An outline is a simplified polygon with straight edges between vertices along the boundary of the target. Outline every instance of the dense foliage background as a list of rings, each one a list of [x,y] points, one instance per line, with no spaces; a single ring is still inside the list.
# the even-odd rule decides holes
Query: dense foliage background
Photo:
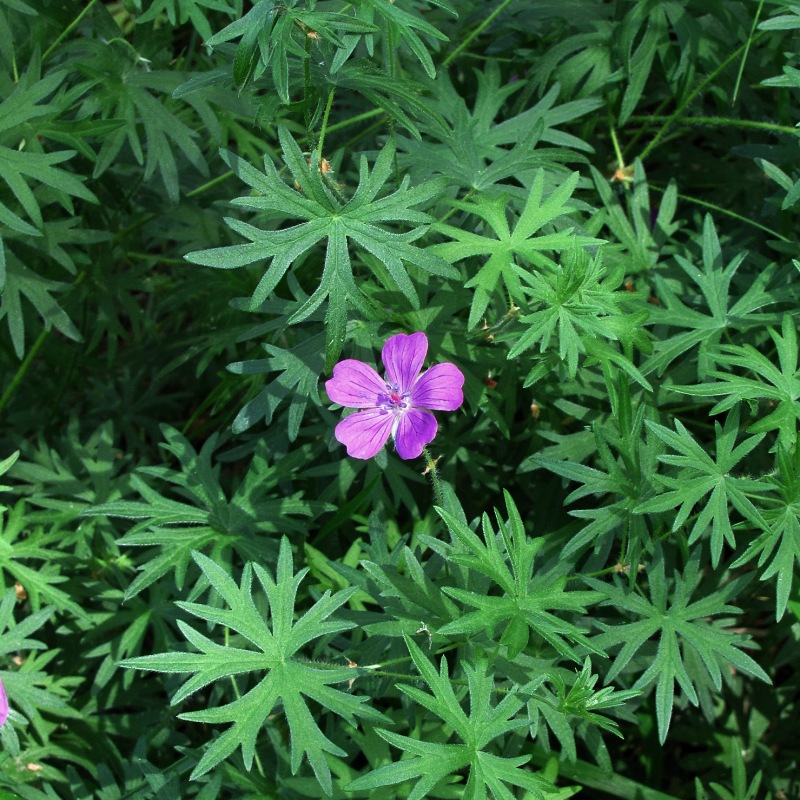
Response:
[[[282,0],[0,0],[0,471],[4,485],[0,545],[0,674],[13,710],[1,731],[0,792],[23,798],[465,798],[800,798],[797,661],[800,656],[800,495],[797,202],[800,198],[798,4],[789,0]],[[324,381],[342,357],[376,363],[389,335],[419,331],[430,339],[428,362],[453,361],[467,376],[462,410],[441,415],[430,458],[402,462],[390,446],[369,462],[350,459],[332,434],[342,412],[325,397]]]

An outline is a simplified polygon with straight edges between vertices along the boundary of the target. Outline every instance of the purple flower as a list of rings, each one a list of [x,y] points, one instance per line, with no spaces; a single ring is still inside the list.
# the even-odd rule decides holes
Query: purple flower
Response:
[[[6,694],[1,679],[0,682],[0,727],[6,722],[9,712],[9,707]]]
[[[409,335],[399,334],[387,339],[382,351],[385,379],[370,366],[355,359],[346,359],[334,366],[333,377],[326,382],[326,390],[331,401],[348,408],[363,409],[342,420],[335,429],[335,438],[347,447],[348,455],[361,459],[370,459],[381,449],[391,435],[394,439],[398,455],[404,459],[416,458],[437,433],[437,420],[428,410],[454,411],[462,405],[464,376],[453,363],[438,363],[419,375],[429,346],[424,332]]]

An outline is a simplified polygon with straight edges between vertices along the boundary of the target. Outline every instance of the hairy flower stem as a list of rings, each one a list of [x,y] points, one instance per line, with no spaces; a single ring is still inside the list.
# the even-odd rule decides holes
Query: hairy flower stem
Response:
[[[423,447],[423,455],[426,461],[426,468],[423,474],[430,474],[434,492],[435,502],[437,506],[444,507],[444,499],[437,466],[438,459],[433,459],[427,447]]]

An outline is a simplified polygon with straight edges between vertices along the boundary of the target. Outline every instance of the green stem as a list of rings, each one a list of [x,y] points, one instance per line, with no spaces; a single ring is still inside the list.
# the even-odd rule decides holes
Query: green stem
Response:
[[[647,126],[643,126],[636,131],[631,139],[628,141],[627,148],[629,152],[633,151],[639,140],[648,130]],[[668,106],[670,97],[662,99],[662,100],[654,112],[655,115],[660,115],[663,110]],[[652,119],[650,116],[648,120]]]
[[[43,345],[49,333],[49,329],[43,329],[19,366],[11,382],[3,394],[0,398],[0,414],[4,410],[13,395],[24,378],[26,373],[35,359],[38,352]]]
[[[42,56],[41,61],[44,62],[51,54],[56,47],[63,41],[88,13],[97,2],[97,0],[91,0],[82,11],[78,15],[62,32],[45,52]]]
[[[618,168],[624,168],[625,164],[616,133],[616,132],[613,126],[610,129],[612,142],[615,153]]]
[[[785,242],[789,242],[791,240],[772,229],[728,209],[698,198],[681,194],[677,194],[677,198],[709,209],[719,214],[728,216],[744,224],[752,226],[761,230]],[[663,193],[666,189],[650,183],[650,188]]]
[[[318,156],[320,160],[324,157],[324,145],[330,111],[331,110],[335,89],[331,87],[323,115],[320,133],[318,143]]]
[[[308,140],[310,144],[310,149],[314,150],[314,137],[311,128],[311,112],[310,108],[312,87],[311,83],[310,68],[310,55],[311,39],[306,36],[305,41],[305,47],[306,57],[304,60],[304,95],[303,99],[305,124]]]
[[[680,104],[659,130],[651,141],[640,154],[639,158],[642,162],[662,140],[673,123],[680,117],[691,102],[711,83],[747,48],[755,41],[766,33],[763,31],[738,48],[702,81],[689,94]]]
[[[443,62],[443,66],[446,67],[491,23],[505,8],[511,4],[512,0],[503,0],[499,6],[479,25],[470,33],[467,37]]]
[[[378,108],[349,118],[349,119],[333,124],[328,128],[328,132],[334,132],[348,127],[359,122],[374,118],[375,117],[385,115],[385,110]]]
[[[698,125],[721,126],[745,128],[788,134],[795,136],[800,135],[800,131],[795,127],[766,122],[714,116],[699,116],[695,117],[683,117],[680,122],[681,125]],[[656,115],[640,116],[630,116],[630,122],[650,122],[669,121],[674,118],[663,115]]]
[[[214,178],[186,193],[185,198],[193,198],[224,182],[235,175],[235,173],[231,171],[227,171],[221,175]]]
[[[430,474],[433,486],[435,499],[436,504],[440,507],[444,507],[444,499],[437,467],[437,460],[433,459],[428,448],[423,448],[423,455],[426,461],[426,467],[425,474]]]
[[[760,17],[762,9],[764,4],[764,0],[760,0],[756,13],[753,20],[742,59],[735,84],[731,105],[735,105],[745,66],[749,51]]]

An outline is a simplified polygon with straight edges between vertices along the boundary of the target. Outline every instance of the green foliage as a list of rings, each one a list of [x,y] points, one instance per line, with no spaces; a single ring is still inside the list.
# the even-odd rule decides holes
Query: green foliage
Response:
[[[484,629],[491,635],[500,622],[506,624],[499,643],[506,645],[508,659],[513,660],[527,647],[530,633],[545,640],[563,658],[578,661],[573,646],[581,645],[596,652],[579,628],[554,615],[554,611],[586,614],[586,606],[600,599],[592,592],[565,592],[566,579],[562,576],[539,572],[534,579],[533,573],[535,556],[544,543],[542,539],[527,539],[521,517],[511,497],[506,494],[509,522],[507,526],[498,518],[502,539],[502,550],[485,514],[482,520],[484,543],[462,522],[444,510],[439,512],[463,552],[452,551],[447,559],[473,572],[485,575],[503,592],[498,596],[487,596],[485,591],[477,592],[447,586],[443,591],[466,606],[477,609],[439,629],[440,634],[472,635]]]
[[[634,621],[614,625],[597,638],[596,645],[604,650],[621,645],[608,676],[610,680],[623,671],[646,641],[655,636],[658,641],[657,651],[635,683],[634,688],[644,687],[652,682],[656,683],[656,712],[659,741],[665,742],[673,711],[675,684],[679,685],[687,700],[695,705],[699,703],[697,688],[711,684],[718,692],[722,682],[722,668],[731,665],[741,672],[769,682],[769,678],[756,661],[739,649],[747,640],[740,635],[726,631],[722,625],[709,621],[715,615],[739,612],[726,601],[736,595],[741,584],[747,581],[746,577],[737,579],[711,594],[691,602],[700,581],[698,550],[692,551],[682,575],[675,572],[669,592],[662,551],[658,548],[647,571],[650,601],[617,585],[610,586],[592,578],[586,578],[587,583],[608,596],[608,604],[635,617]]]
[[[522,288],[517,272],[522,271],[515,261],[521,257],[539,268],[555,265],[542,251],[556,251],[600,243],[596,240],[572,235],[572,228],[547,235],[533,236],[544,226],[569,213],[568,200],[577,183],[578,174],[574,173],[543,202],[544,172],[537,171],[530,193],[513,231],[509,227],[505,214],[507,199],[502,196],[473,203],[455,203],[455,207],[485,221],[496,235],[494,239],[449,226],[438,226],[438,230],[451,238],[453,242],[437,246],[433,250],[451,263],[480,255],[490,256],[487,261],[464,286],[476,289],[467,326],[472,328],[480,321],[501,278],[511,303],[524,301]]]
[[[332,596],[327,592],[294,623],[294,597],[307,568],[294,576],[290,544],[282,538],[275,580],[257,563],[251,567],[266,595],[271,626],[267,625],[252,596],[252,574],[249,566],[244,570],[240,587],[214,562],[198,553],[194,557],[209,583],[227,605],[227,609],[196,603],[181,603],[183,609],[198,618],[233,631],[259,650],[221,645],[187,625],[179,624],[185,637],[200,653],[172,653],[144,656],[124,662],[129,666],[165,672],[197,673],[184,684],[172,699],[174,705],[214,681],[254,671],[267,671],[267,675],[248,691],[232,702],[207,711],[195,711],[182,715],[187,719],[204,722],[233,722],[232,726],[208,749],[194,771],[195,776],[202,776],[237,748],[242,748],[246,769],[251,768],[259,732],[277,702],[281,702],[292,740],[291,768],[295,773],[305,755],[326,794],[331,795],[331,776],[324,752],[342,756],[347,754],[328,738],[312,717],[305,698],[313,699],[354,726],[357,716],[378,722],[383,715],[363,704],[366,700],[331,687],[333,683],[347,681],[351,673],[347,667],[319,668],[294,657],[301,648],[319,637],[329,637],[353,627],[353,623],[327,619],[352,596],[356,589],[343,590]]]
[[[679,509],[672,522],[673,532],[682,527],[693,510],[703,504],[696,516],[688,540],[690,546],[703,534],[710,522],[712,526],[711,538],[712,566],[718,567],[724,541],[734,548],[736,544],[728,507],[733,507],[757,528],[768,526],[763,516],[746,494],[763,492],[761,482],[733,476],[734,468],[763,441],[764,435],[750,437],[734,448],[739,428],[739,413],[734,411],[727,416],[724,427],[715,422],[716,444],[716,459],[712,458],[698,443],[680,421],[676,420],[677,433],[651,421],[647,427],[676,454],[658,455],[659,461],[680,468],[671,475],[658,476],[657,481],[669,490],[641,504],[635,511],[641,514]]]
[[[0,674],[11,711],[0,731],[0,798],[197,799],[521,800],[583,796],[653,800],[789,798],[800,794],[796,663],[800,655],[800,414],[797,88],[800,84],[796,1],[696,0],[480,4],[471,0],[142,0],[72,2],[0,0]],[[449,361],[465,374],[463,406],[437,414],[437,434],[421,459],[403,462],[391,441],[370,460],[350,459],[334,433],[342,413],[330,407],[324,384],[343,358],[378,366],[389,336],[419,331],[429,339],[423,368]]]
[[[295,141],[285,129],[279,129],[279,135],[286,163],[296,182],[296,188],[289,187],[281,179],[273,164],[265,159],[263,175],[234,157],[227,160],[241,179],[258,192],[259,196],[238,198],[236,205],[302,219],[304,223],[276,231],[265,231],[229,218],[227,222],[238,233],[250,240],[250,244],[190,253],[187,257],[195,263],[226,269],[242,266],[270,257],[273,261],[251,296],[251,308],[258,308],[275,289],[293,263],[322,240],[326,240],[324,267],[316,289],[288,320],[290,324],[305,321],[326,299],[326,367],[330,370],[340,355],[344,340],[349,305],[370,316],[374,313],[355,282],[347,242],[352,241],[379,260],[386,270],[378,276],[388,288],[397,289],[418,309],[420,299],[403,262],[414,264],[427,272],[445,277],[457,277],[439,257],[412,245],[426,230],[421,226],[404,233],[387,231],[380,225],[397,221],[424,223],[431,221],[430,215],[413,210],[413,206],[430,200],[442,186],[433,180],[410,190],[407,178],[396,191],[376,200],[390,175],[394,149],[388,145],[381,151],[370,174],[365,157],[361,159],[358,185],[350,200],[345,200],[337,189],[326,184],[321,170],[309,166],[318,160],[316,154],[307,162]]]
[[[524,788],[536,798],[543,798],[549,782],[521,768],[529,761],[530,756],[508,758],[494,754],[486,747],[492,742],[513,733],[526,724],[525,719],[513,719],[525,702],[514,693],[508,693],[496,706],[490,702],[493,680],[486,672],[486,664],[464,665],[469,697],[469,716],[464,712],[450,682],[446,660],[442,657],[438,673],[417,645],[406,639],[410,654],[422,678],[431,690],[429,694],[415,687],[401,684],[399,688],[409,698],[440,718],[461,739],[461,744],[427,742],[379,729],[379,735],[394,746],[410,754],[408,758],[382,767],[354,781],[348,788],[354,791],[390,785],[410,780],[416,781],[408,800],[419,800],[427,796],[433,788],[461,770],[467,769],[467,781],[463,795],[480,800],[486,800],[488,790],[493,798],[509,798],[514,796],[505,784]]]
[[[748,427],[750,433],[778,431],[777,444],[788,449],[795,445],[797,434],[797,422],[800,417],[800,366],[798,362],[798,346],[796,329],[789,314],[783,316],[782,335],[769,327],[768,332],[774,344],[774,350],[778,363],[764,355],[751,345],[720,345],[714,357],[718,364],[756,373],[754,378],[713,369],[709,374],[719,381],[688,386],[675,386],[674,390],[689,395],[702,397],[725,395],[711,410],[712,414],[720,413],[734,406],[737,402],[762,400],[771,401],[772,411]]]
[[[118,500],[94,506],[85,512],[89,517],[99,515],[141,520],[118,543],[129,546],[158,548],[160,552],[145,559],[140,572],[127,589],[127,597],[132,597],[169,572],[174,571],[177,588],[183,587],[193,551],[210,548],[214,558],[222,558],[230,548],[246,559],[269,559],[275,548],[262,534],[279,528],[299,530],[301,526],[290,521],[293,515],[310,516],[324,506],[313,501],[304,501],[300,496],[270,498],[269,493],[277,484],[281,473],[267,464],[263,451],[254,454],[249,472],[231,498],[226,497],[211,461],[218,439],[212,434],[198,455],[188,440],[175,430],[165,426],[166,450],[178,458],[181,468],[179,472],[165,467],[141,467],[138,474],[158,478],[174,485],[190,503],[174,500],[159,494],[136,474],[131,479],[131,485],[142,497],[141,501]],[[299,466],[306,460],[302,451],[296,451],[289,459]]]

